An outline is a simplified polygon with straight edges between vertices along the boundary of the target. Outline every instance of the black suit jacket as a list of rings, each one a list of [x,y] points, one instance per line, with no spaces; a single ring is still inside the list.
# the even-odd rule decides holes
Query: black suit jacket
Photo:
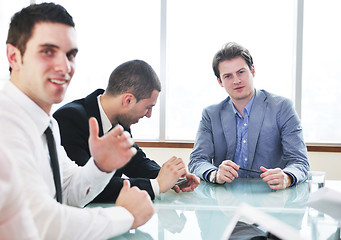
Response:
[[[99,136],[103,136],[103,130],[97,100],[98,95],[103,94],[104,90],[99,89],[94,92],[85,98],[73,101],[63,106],[53,114],[59,125],[61,139],[61,143],[65,149],[69,158],[81,166],[85,165],[91,156],[88,143],[89,133],[89,128],[88,121],[90,117],[94,117],[97,119],[99,126]],[[144,152],[135,144],[137,151],[136,155],[123,167],[117,170],[109,183],[106,187],[92,202],[115,202],[123,185],[123,178],[121,178],[122,174],[128,176],[132,186],[136,186],[143,190],[146,190],[153,200],[155,196],[151,186],[150,179],[156,178],[160,170],[160,166],[154,161],[147,158]]]

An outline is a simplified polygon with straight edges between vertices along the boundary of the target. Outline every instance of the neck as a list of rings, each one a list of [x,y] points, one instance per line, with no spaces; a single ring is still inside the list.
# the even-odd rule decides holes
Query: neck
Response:
[[[246,106],[250,101],[254,95],[253,93],[252,96],[251,94],[248,98],[242,99],[232,99],[233,104],[236,109],[242,116],[244,119],[244,116],[243,111]]]
[[[20,83],[19,78],[15,78],[11,73],[11,79],[10,81],[23,93],[40,107],[46,114],[50,116],[50,113],[52,108],[52,104],[47,104],[49,103],[44,104],[42,101],[38,101],[38,99],[34,98],[34,94],[31,94],[31,91],[28,89],[23,87]]]
[[[117,105],[118,103],[117,99],[114,97],[104,93],[101,97],[100,95],[100,102],[103,109],[106,115],[110,121],[112,125],[116,125],[118,122],[116,119],[119,112],[120,107]]]

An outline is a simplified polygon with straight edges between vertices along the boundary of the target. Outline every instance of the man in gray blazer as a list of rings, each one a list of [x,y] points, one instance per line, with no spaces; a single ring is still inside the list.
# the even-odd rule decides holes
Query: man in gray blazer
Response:
[[[202,116],[193,151],[190,157],[189,170],[200,178],[209,182],[221,184],[232,181],[238,177],[251,177],[256,178],[261,177],[273,189],[283,189],[305,180],[309,166],[306,147],[303,138],[302,130],[299,119],[290,100],[270,93],[264,90],[256,90],[253,85],[253,79],[255,72],[252,58],[248,50],[239,44],[231,42],[224,45],[222,49],[215,54],[213,61],[213,69],[219,84],[230,96],[220,103],[208,107],[203,110]],[[250,171],[251,168],[260,172]]]

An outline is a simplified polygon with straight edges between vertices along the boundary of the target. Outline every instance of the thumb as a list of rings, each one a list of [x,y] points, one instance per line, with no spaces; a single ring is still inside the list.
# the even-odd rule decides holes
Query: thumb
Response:
[[[181,192],[180,191],[180,187],[177,185],[176,184],[173,188],[173,190],[177,193]]]
[[[122,191],[127,191],[130,187],[130,181],[128,180],[124,180],[123,182],[123,186],[121,190]]]
[[[92,116],[89,120],[89,132],[90,136],[89,137],[89,141],[90,141],[95,138],[98,137],[99,128],[98,126],[97,119],[93,117]]]
[[[263,172],[265,172],[269,170],[264,167],[262,166],[261,165],[260,170]]]

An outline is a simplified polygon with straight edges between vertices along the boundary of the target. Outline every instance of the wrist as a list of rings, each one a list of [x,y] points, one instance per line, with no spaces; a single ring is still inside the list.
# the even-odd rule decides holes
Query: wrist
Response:
[[[110,173],[114,171],[109,171],[111,170],[107,169],[100,163],[94,159],[94,163],[97,168],[101,171],[106,173]]]
[[[208,178],[209,182],[214,183],[216,183],[217,171],[218,170],[214,170],[212,171],[208,174]]]
[[[290,187],[292,184],[293,180],[291,175],[287,173],[285,173],[285,177],[286,181],[287,182],[286,187]]]

